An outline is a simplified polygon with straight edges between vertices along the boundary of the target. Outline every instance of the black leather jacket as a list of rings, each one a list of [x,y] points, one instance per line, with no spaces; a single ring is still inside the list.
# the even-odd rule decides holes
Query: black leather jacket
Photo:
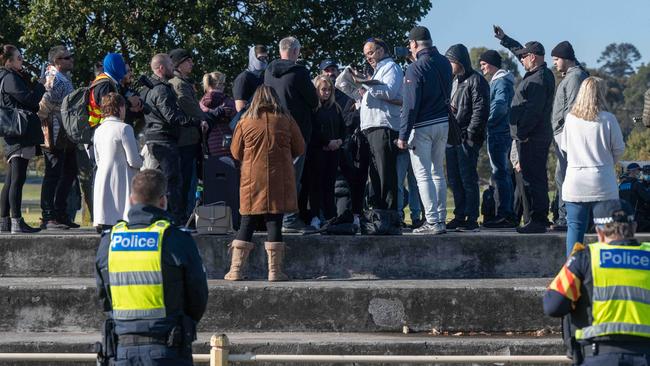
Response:
[[[461,130],[461,137],[463,141],[480,147],[486,138],[486,127],[489,116],[490,108],[490,92],[489,85],[485,78],[473,69],[467,49],[461,45],[454,45],[446,53],[447,58],[458,60],[464,67],[465,73],[461,75],[457,75],[454,83],[457,83],[454,92],[451,97],[451,103],[455,117]]]
[[[151,85],[143,87],[139,92],[144,99],[145,103],[149,105],[151,109],[151,113],[145,115],[145,138],[147,142],[177,143],[181,126],[199,126],[201,122],[186,115],[178,105],[176,95],[171,84],[154,75],[148,79]]]

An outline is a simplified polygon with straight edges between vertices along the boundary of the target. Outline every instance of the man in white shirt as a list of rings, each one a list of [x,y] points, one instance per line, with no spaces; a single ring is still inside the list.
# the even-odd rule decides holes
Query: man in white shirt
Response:
[[[384,213],[390,217],[391,225],[395,224],[399,228],[401,224],[397,209],[397,179],[396,162],[398,149],[394,142],[398,139],[402,95],[403,71],[388,54],[388,45],[379,38],[369,38],[365,44],[363,50],[365,58],[374,70],[374,75],[363,84],[360,112],[361,121],[360,128],[368,143],[371,160],[369,168],[369,174],[371,186],[368,199],[369,205],[379,213]]]

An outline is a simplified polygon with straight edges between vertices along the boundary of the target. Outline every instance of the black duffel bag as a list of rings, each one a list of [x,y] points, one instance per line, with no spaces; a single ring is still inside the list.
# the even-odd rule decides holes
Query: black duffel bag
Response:
[[[361,216],[360,225],[360,231],[362,235],[401,235],[401,219],[398,212],[394,210],[369,209]]]
[[[0,137],[22,137],[27,133],[29,120],[29,113],[33,114],[32,112],[22,110],[15,107],[10,107],[0,106]],[[3,89],[4,81],[4,77],[0,83],[0,93]],[[34,114],[34,115],[37,119],[38,117]]]
[[[34,113],[16,108],[0,106],[0,137],[22,137],[27,133],[30,114]]]

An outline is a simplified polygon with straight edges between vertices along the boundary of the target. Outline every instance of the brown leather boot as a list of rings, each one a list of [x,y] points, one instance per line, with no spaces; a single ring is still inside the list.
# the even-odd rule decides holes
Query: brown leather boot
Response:
[[[231,253],[231,262],[230,271],[225,275],[224,279],[234,281],[242,280],[244,278],[243,273],[244,269],[245,269],[248,257],[251,251],[254,247],[254,243],[244,241],[235,239],[229,246],[229,250]]]
[[[286,247],[285,243],[281,242],[265,242],[265,248],[267,253],[268,267],[268,281],[272,282],[281,281],[285,281],[290,280],[288,276],[282,272],[282,266]]]

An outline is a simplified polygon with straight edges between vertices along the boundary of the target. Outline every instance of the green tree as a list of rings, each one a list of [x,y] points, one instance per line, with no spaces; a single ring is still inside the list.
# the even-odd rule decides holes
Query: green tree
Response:
[[[407,31],[430,10],[431,0],[374,1],[371,6],[367,2],[290,0],[244,1],[173,0],[164,2],[137,0],[109,2],[101,0],[34,0],[29,3],[29,11],[19,21],[25,31],[22,39],[29,57],[38,63],[53,44],[66,44],[76,55],[75,80],[89,80],[92,76],[92,64],[111,51],[121,53],[137,73],[148,72],[148,63],[153,54],[181,47],[190,50],[194,56],[197,77],[204,72],[217,69],[224,72],[232,78],[242,70],[247,62],[248,47],[257,43],[274,47],[281,38],[290,35],[296,36],[303,45],[302,54],[308,65],[314,70],[322,57],[332,57],[344,64],[360,59],[362,43],[369,37],[381,37],[393,45],[401,45]]]
[[[650,129],[643,127],[637,127],[630,133],[626,142],[626,149],[622,160],[639,160],[650,161]]]
[[[604,63],[602,69],[607,73],[615,77],[620,78],[634,74],[634,69],[633,64],[640,60],[641,54],[635,46],[629,43],[610,43],[605,49],[598,60],[598,63]]]

